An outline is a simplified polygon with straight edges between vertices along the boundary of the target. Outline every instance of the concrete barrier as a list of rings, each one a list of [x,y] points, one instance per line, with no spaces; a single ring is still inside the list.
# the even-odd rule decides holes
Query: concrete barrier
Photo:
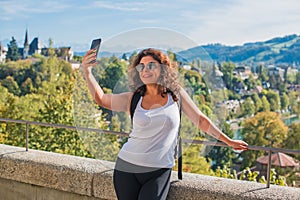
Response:
[[[0,199],[6,200],[15,199],[33,199],[38,200],[42,199],[57,200],[61,199],[68,200],[90,199],[95,200],[116,199],[115,193],[113,187],[112,178],[114,163],[100,160],[85,158],[43,151],[31,150],[26,152],[24,148],[14,147],[0,144]],[[220,200],[243,199],[247,199],[260,200],[264,199],[293,200],[300,200],[300,189],[273,185],[269,188],[264,184],[246,181],[242,181],[188,173],[183,173],[183,180],[177,181],[177,173],[174,171],[172,175],[172,181],[168,199],[175,200],[198,200],[202,199],[206,200],[216,199]]]

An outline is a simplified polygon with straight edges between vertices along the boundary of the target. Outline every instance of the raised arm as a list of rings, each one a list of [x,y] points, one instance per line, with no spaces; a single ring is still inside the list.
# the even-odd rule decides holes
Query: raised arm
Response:
[[[230,138],[214,125],[212,121],[205,115],[203,114],[195,104],[190,97],[183,88],[181,88],[180,95],[181,95],[182,107],[183,112],[187,115],[187,116],[198,128],[202,130],[208,134],[232,147],[236,150],[247,150],[247,148],[248,144],[246,142],[239,140],[234,140]]]
[[[92,67],[96,66],[98,63],[96,62],[92,63],[90,62],[96,59],[96,55],[95,50],[89,50],[84,56],[81,64],[84,76],[87,83],[88,88],[93,98],[98,105],[107,109],[115,111],[122,111],[127,112],[128,110],[129,100],[130,100],[132,96],[132,92],[128,92],[117,94],[105,94],[101,87],[100,86],[97,82],[93,74],[92,73]]]

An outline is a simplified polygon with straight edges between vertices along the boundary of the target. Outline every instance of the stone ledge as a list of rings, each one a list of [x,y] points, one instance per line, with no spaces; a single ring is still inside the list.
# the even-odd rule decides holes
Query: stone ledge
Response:
[[[92,159],[42,151],[32,150],[26,152],[24,148],[14,147],[0,144],[0,178],[10,180],[65,192],[77,194],[100,199],[116,199],[112,182],[112,178],[114,163]],[[235,199],[268,199],[300,200],[300,188],[285,187],[273,185],[269,188],[266,188],[266,185],[253,182],[228,179],[189,173],[184,173],[182,182],[177,180],[177,172],[172,173],[172,181],[168,199],[176,200],[188,199],[186,200],[211,199],[220,199],[224,200]]]
[[[113,169],[113,163],[104,161],[67,155],[49,152],[33,150],[26,152],[24,148],[15,147],[4,145],[0,145],[0,178],[3,178],[21,182],[63,191],[75,193],[88,196],[94,196],[93,192],[97,192],[93,187],[95,182],[100,178],[106,177],[106,179],[111,176],[107,175],[108,171]],[[105,188],[113,198],[113,188],[111,187]],[[107,196],[106,192],[104,196]]]

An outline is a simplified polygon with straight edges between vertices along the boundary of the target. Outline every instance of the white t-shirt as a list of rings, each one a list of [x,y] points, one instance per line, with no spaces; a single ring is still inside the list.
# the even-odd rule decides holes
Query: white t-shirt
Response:
[[[163,107],[147,110],[142,108],[141,104],[143,97],[141,97],[134,112],[133,123],[133,128],[128,140],[123,146],[118,155],[121,159],[136,165],[151,167],[166,168],[172,168],[175,164],[174,152],[177,142],[177,137],[180,121],[180,115],[178,106],[176,102],[174,102],[172,96],[168,93],[168,101]]]

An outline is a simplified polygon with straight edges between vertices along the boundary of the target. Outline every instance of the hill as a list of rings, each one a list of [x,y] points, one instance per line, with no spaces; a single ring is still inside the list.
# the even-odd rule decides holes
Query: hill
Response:
[[[196,58],[203,57],[203,53],[199,56],[199,52],[205,52],[208,54],[205,56],[210,56],[210,58],[218,62],[231,61],[236,63],[240,63],[244,62],[246,63],[253,62],[278,63],[300,63],[300,36],[294,34],[283,37],[278,37],[262,42],[246,43],[240,46],[228,46],[220,44],[214,44],[204,45],[192,48],[182,52],[178,52],[181,56],[189,60],[192,60]]]

